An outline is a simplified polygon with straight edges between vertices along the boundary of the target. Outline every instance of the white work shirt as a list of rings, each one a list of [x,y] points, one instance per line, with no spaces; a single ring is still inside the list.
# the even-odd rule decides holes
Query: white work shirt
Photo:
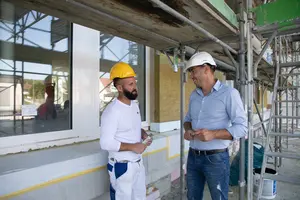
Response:
[[[141,159],[141,154],[137,154],[131,151],[119,151],[121,143],[137,143],[141,142],[141,120],[140,111],[138,106],[136,102],[131,101],[131,106],[123,103],[117,99],[116,99],[107,106],[101,117],[100,145],[103,150],[107,150],[109,153],[109,157],[117,160],[118,161],[124,160],[135,161]]]

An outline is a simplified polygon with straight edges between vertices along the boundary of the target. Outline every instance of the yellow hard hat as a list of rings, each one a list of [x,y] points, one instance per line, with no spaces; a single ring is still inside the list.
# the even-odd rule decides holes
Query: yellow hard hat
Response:
[[[110,79],[112,80],[116,78],[124,78],[135,77],[136,75],[136,74],[130,65],[126,63],[122,62],[120,62],[116,63],[111,69],[110,74]]]

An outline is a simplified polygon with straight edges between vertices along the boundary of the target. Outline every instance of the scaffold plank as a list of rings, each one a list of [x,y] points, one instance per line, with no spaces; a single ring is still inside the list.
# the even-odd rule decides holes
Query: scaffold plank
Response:
[[[120,0],[54,0],[42,1],[44,0],[13,0],[11,1],[30,9],[34,9],[56,17],[63,18],[76,23],[120,37],[146,45],[154,48],[160,50],[179,46],[179,43],[184,43],[195,40],[201,41],[208,39],[205,35],[200,33],[194,28],[154,5],[150,1],[130,0],[126,1]],[[164,2],[178,12],[200,26],[203,27],[213,35],[219,38],[226,36],[235,36],[238,32],[237,28],[233,25],[223,16],[214,11],[208,3],[203,1],[195,0],[190,1],[186,0],[170,0]]]

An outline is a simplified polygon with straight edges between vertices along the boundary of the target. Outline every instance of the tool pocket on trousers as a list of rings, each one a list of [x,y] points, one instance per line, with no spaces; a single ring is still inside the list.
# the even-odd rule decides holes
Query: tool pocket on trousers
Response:
[[[107,169],[110,173],[111,171],[112,173],[113,167],[109,162],[107,165]]]
[[[117,180],[119,178],[126,173],[128,169],[128,163],[115,163],[115,176]]]

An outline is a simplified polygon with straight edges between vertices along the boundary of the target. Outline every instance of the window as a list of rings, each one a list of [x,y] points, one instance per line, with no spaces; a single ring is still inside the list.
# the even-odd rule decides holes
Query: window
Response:
[[[99,80],[100,88],[99,86],[100,108],[100,115],[108,104],[118,95],[117,91],[114,87],[112,83],[109,78],[109,73],[112,66],[117,62],[122,61],[128,63],[135,71],[137,75],[137,81],[138,91],[139,95],[137,101],[139,105],[141,113],[142,121],[146,120],[145,110],[146,112],[145,101],[145,46],[114,36],[102,33],[100,35],[100,67]]]
[[[1,5],[0,24],[0,102],[0,137],[4,137],[16,135],[38,133],[54,131],[66,130],[71,128],[71,97],[70,82],[71,64],[70,60],[71,51],[70,47],[71,43],[71,23],[36,11],[18,7],[11,3],[4,1],[0,1]]]

